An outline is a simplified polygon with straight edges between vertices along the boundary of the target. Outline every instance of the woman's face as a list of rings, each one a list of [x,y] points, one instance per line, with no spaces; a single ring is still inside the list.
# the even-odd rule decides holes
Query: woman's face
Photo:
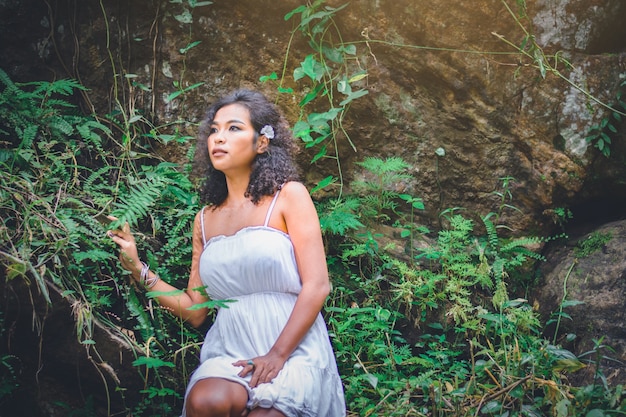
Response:
[[[212,123],[209,128],[208,145],[209,156],[214,168],[225,173],[233,173],[240,172],[249,174],[253,160],[259,154],[265,152],[268,140],[263,136],[259,136],[259,140],[255,142],[254,138],[256,133],[250,119],[250,112],[245,106],[235,103],[223,107],[217,111]]]

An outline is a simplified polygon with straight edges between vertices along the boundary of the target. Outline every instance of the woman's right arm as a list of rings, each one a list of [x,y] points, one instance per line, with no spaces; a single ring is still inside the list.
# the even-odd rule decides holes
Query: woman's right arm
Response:
[[[175,295],[162,295],[157,297],[159,304],[176,316],[188,322],[195,327],[200,326],[207,317],[208,309],[188,310],[191,306],[208,301],[199,273],[199,260],[203,249],[202,234],[200,218],[201,212],[196,215],[192,236],[192,263],[190,275],[186,290]],[[141,286],[141,270],[143,265],[139,258],[135,240],[127,223],[122,229],[112,230],[107,233],[120,248],[120,259],[122,266],[132,274],[132,278]],[[179,289],[159,279],[149,290],[155,292],[174,292]],[[154,279],[156,275],[153,271],[148,271],[145,281],[149,282]]]

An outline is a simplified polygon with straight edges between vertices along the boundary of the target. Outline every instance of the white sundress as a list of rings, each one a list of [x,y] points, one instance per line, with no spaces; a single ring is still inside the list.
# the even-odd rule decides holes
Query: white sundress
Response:
[[[209,297],[214,300],[232,300],[227,307],[219,308],[215,321],[207,333],[200,353],[200,364],[191,376],[186,395],[197,381],[204,378],[216,377],[239,383],[248,390],[248,408],[260,407],[277,409],[289,417],[344,417],[346,413],[343,389],[325,322],[320,312],[311,328],[286,362],[277,377],[269,383],[249,388],[250,374],[244,378],[237,376],[242,368],[233,366],[233,362],[265,355],[274,344],[289,318],[302,287],[292,244],[288,234],[268,226],[272,211],[280,191],[278,191],[271,202],[263,226],[247,226],[231,236],[216,236],[206,241],[204,229],[204,212],[201,216],[204,249],[200,259],[199,272]]]

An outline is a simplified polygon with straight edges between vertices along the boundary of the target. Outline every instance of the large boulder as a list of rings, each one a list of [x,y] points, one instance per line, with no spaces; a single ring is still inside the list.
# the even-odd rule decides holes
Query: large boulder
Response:
[[[601,368],[608,380],[613,383],[626,383],[626,288],[626,220],[620,220],[602,226],[576,239],[571,240],[568,245],[557,245],[546,252],[547,262],[540,268],[541,284],[533,296],[545,320],[553,322],[547,329],[547,335],[558,343],[589,360],[594,361],[599,357],[591,351],[597,350],[600,355],[611,359],[601,360]],[[592,378],[597,367],[593,364],[580,373],[587,378]],[[595,349],[601,345],[602,349]]]

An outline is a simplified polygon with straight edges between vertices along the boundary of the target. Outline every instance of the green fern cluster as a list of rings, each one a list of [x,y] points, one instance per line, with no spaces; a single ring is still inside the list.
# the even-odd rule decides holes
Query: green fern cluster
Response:
[[[128,406],[144,409],[146,415],[155,415],[155,411],[179,409],[180,393],[197,361],[197,343],[201,336],[197,331],[173,319],[171,315],[155,306],[149,310],[150,301],[143,292],[137,292],[119,266],[116,246],[105,236],[106,228],[94,218],[97,213],[112,214],[120,219],[110,228],[127,221],[135,228],[142,257],[166,280],[178,284],[186,280],[189,269],[193,218],[199,208],[197,194],[183,169],[173,164],[147,158],[130,160],[116,157],[120,152],[109,128],[94,117],[81,115],[71,101],[83,87],[71,80],[18,84],[12,82],[5,72],[0,70],[0,81],[4,87],[0,94],[0,218],[0,263],[7,272],[3,285],[26,285],[50,303],[49,284],[53,284],[74,308],[78,341],[94,353],[99,348],[93,339],[95,319],[107,324],[137,350],[138,356],[147,352],[167,365],[158,368],[137,364],[152,390],[145,392],[146,403]]]
[[[350,409],[359,415],[436,416],[503,415],[548,415],[560,410],[569,414],[597,407],[610,407],[598,395],[571,387],[563,376],[577,371],[584,366],[579,358],[541,336],[542,328],[537,312],[523,299],[512,297],[510,287],[519,287],[520,276],[529,273],[529,266],[544,259],[537,251],[548,239],[539,237],[504,237],[499,233],[507,228],[499,222],[505,209],[515,211],[509,187],[513,178],[502,179],[502,189],[492,192],[499,200],[498,211],[479,217],[481,227],[460,208],[448,209],[442,213],[444,227],[434,236],[420,236],[428,245],[407,249],[398,257],[397,245],[388,244],[388,237],[379,232],[381,218],[392,226],[415,233],[397,233],[396,239],[415,240],[424,228],[416,224],[415,208],[423,208],[421,200],[395,191],[398,181],[406,181],[405,164],[398,160],[369,159],[363,166],[374,171],[362,175],[369,180],[352,189],[361,193],[343,197],[349,204],[341,205],[337,213],[321,213],[321,219],[330,219],[326,233],[329,250],[329,265],[334,285],[333,293],[326,312]],[[319,210],[337,207],[327,203],[318,205]]]

